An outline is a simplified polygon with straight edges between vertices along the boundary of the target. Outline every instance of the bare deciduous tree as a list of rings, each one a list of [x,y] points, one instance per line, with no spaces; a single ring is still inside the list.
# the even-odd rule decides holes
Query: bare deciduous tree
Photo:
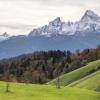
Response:
[[[10,62],[8,67],[7,65],[7,67],[6,71],[7,69],[6,74],[6,88],[5,92],[8,92],[6,93],[10,92],[9,86],[10,88],[10,81],[9,83],[10,79],[10,69],[9,71],[10,67]]]
[[[56,86],[59,90],[60,86],[60,83],[59,72],[58,73],[57,82]]]

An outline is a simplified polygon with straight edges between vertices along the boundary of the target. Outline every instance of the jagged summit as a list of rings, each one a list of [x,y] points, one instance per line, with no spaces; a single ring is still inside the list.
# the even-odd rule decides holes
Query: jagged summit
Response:
[[[61,22],[61,21],[60,17],[56,17],[53,21],[50,22]]]
[[[84,15],[93,16],[97,17],[98,15],[93,12],[92,10],[88,10],[84,13],[86,14]]]
[[[49,24],[56,26],[61,25],[62,22],[61,21],[60,17],[58,17],[56,18],[48,24],[51,25]]]
[[[87,10],[81,19],[81,21],[87,21],[91,19],[91,20],[95,21],[99,21],[100,19],[99,15],[95,14],[93,11],[89,10]]]

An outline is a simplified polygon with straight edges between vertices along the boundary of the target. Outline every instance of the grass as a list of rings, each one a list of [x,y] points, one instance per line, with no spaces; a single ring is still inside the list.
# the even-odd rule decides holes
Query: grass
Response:
[[[100,91],[100,70],[86,77],[74,82],[68,86],[74,87],[85,88],[92,90],[99,91]]]
[[[91,72],[95,70],[96,72],[99,68],[100,70],[100,60],[98,60],[93,62],[92,62],[85,66],[76,70],[69,73],[65,74],[61,76],[60,77],[60,85],[62,86],[66,86],[70,84],[83,78],[87,76],[89,72],[91,75],[90,71]],[[52,81],[47,84],[50,84],[55,85],[56,83],[56,79],[52,80]]]
[[[71,87],[61,87],[61,89],[57,89],[55,86],[47,85],[41,85],[27,84],[11,83],[10,84],[10,91],[11,91],[10,93],[6,93],[5,91],[5,87],[6,83],[4,82],[0,82],[0,100],[100,100],[100,94],[97,92],[84,89],[82,89]]]

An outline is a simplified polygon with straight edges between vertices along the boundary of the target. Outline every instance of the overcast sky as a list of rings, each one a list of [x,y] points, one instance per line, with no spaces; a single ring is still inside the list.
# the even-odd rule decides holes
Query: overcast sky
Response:
[[[66,22],[70,20],[71,21],[75,21],[79,20],[87,9],[93,10],[93,11],[99,15],[100,15],[100,0],[0,0],[0,32],[7,32],[14,35],[24,34],[28,34],[32,29],[38,26],[42,26],[43,25],[48,24],[48,22],[59,16],[59,18],[60,16],[62,21],[66,21]]]

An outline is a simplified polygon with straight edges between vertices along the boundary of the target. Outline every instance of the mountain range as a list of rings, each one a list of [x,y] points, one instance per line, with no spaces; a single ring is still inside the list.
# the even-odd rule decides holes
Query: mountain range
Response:
[[[100,44],[100,16],[96,14],[92,11],[91,10],[87,10],[80,20],[75,22],[62,22],[60,18],[61,17],[58,17],[49,23],[49,24],[42,27],[36,28],[38,29],[33,29],[29,34],[28,36],[21,35],[19,36],[14,36],[7,38],[8,39],[1,42],[0,43],[0,59],[13,57],[16,56],[26,53],[32,53],[30,52],[45,50],[43,51],[50,50],[58,50],[56,49],[63,50],[69,50],[74,51],[78,49],[83,50],[81,49],[88,48],[92,48]]]
[[[60,18],[61,17],[58,17],[52,21],[47,25],[44,26],[37,29],[35,29],[28,35],[33,36],[46,36],[50,37],[56,35],[73,35],[77,33],[91,32],[96,31],[96,32],[100,32],[100,17],[93,12],[94,11],[88,10],[87,10],[84,15],[80,20],[81,21],[78,21],[74,23],[69,21],[70,22],[62,22]]]

